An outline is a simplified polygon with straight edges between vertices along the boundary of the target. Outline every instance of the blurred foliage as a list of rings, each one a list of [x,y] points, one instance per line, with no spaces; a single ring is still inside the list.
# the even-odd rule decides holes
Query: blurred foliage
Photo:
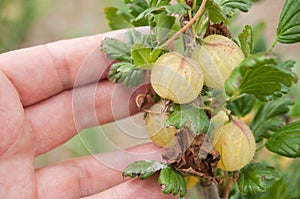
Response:
[[[300,175],[298,175],[299,166],[300,160],[298,159],[290,159],[266,152],[263,157],[259,158],[266,164],[271,164],[275,166],[277,170],[281,170],[280,179],[277,181],[270,182],[266,182],[268,187],[268,189],[264,192],[255,194],[243,195],[238,191],[237,183],[235,183],[231,192],[229,199],[284,199],[296,199],[300,198],[300,191],[299,187],[300,181]],[[204,198],[201,193],[198,189],[194,187],[193,189],[189,191],[185,199],[199,199]]]
[[[277,159],[272,162],[276,161],[280,164],[286,166],[281,166],[281,177],[279,181],[271,182],[269,183],[267,191],[260,193],[245,196],[236,191],[236,186],[232,191],[230,199],[270,199],[268,198],[277,199],[282,199],[280,198],[289,199],[293,199],[300,198],[300,191],[299,187],[300,179],[300,175],[297,175],[299,168],[299,159],[296,159],[292,161],[287,165],[286,164],[287,159],[283,159],[282,157],[277,157]]]
[[[26,33],[35,18],[38,14],[38,10],[37,8],[41,6],[42,1],[36,0],[0,0],[0,53],[14,49],[18,47],[20,43],[24,40]]]

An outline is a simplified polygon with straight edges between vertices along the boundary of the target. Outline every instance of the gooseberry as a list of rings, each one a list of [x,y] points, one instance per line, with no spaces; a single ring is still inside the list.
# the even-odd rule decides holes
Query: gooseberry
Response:
[[[163,110],[163,106],[164,108],[163,102],[159,102],[159,103],[153,105],[150,109],[145,119],[146,125],[146,130],[151,139],[156,145],[161,147],[165,147],[171,144],[172,141],[177,130],[175,127],[170,126],[166,127],[165,123],[168,117],[166,113]]]
[[[171,100],[176,103],[184,104],[192,101],[197,98],[201,91],[203,86],[203,82],[204,78],[199,65],[193,60],[178,53],[174,52],[170,52],[163,55],[156,61],[152,68],[151,75],[151,83],[154,90],[160,97]]]
[[[187,187],[187,190],[189,190],[193,188],[200,180],[200,178],[192,175],[188,175],[190,176],[186,176],[185,179]]]
[[[203,45],[199,46],[195,48],[192,54],[192,58],[196,60],[199,64],[204,75],[205,80],[204,81],[207,86],[213,88],[223,88],[225,81],[229,76],[233,70],[235,68],[243,61],[244,57],[243,53],[239,46],[230,39],[226,37],[219,35],[210,35],[203,39]]]
[[[218,164],[219,168],[226,171],[233,171],[238,170],[242,168],[246,165],[253,159],[256,149],[255,139],[251,131],[247,125],[243,122],[238,120],[234,120],[226,124],[215,129],[212,135],[212,143],[217,151],[221,154],[221,159]]]

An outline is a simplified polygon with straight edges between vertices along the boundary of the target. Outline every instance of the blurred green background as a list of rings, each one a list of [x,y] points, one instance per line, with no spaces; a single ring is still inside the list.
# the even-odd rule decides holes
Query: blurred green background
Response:
[[[109,6],[125,6],[122,0],[0,0],[0,53],[20,48],[28,47],[54,41],[59,40],[102,33],[110,30],[104,15],[104,7]],[[138,115],[130,119],[126,119],[118,122],[84,130],[68,142],[57,148],[35,159],[37,168],[43,166],[72,157],[76,157],[93,153],[97,153],[114,150],[149,141],[143,128],[142,115]],[[271,44],[275,34],[278,20],[284,1],[280,0],[263,0],[253,6],[249,13],[240,15],[237,20],[236,25],[232,28],[236,32],[240,32],[242,28],[241,24],[249,24],[254,26],[261,22],[257,28],[261,28],[264,37],[259,41],[263,45],[265,41],[268,47]],[[287,45],[283,45],[279,44],[274,50],[288,58],[292,58],[298,60],[298,67],[300,61],[300,49],[299,44]],[[300,114],[300,103],[298,99],[291,113],[297,118]],[[280,167],[287,169],[286,163],[290,161],[280,159],[276,161]],[[296,97],[299,93],[299,82],[298,86],[294,88],[293,93]],[[275,158],[267,153],[262,155],[262,159]],[[134,127],[128,123],[133,120]]]
[[[4,52],[10,50],[22,47],[30,46],[61,39],[93,34],[107,31],[109,28],[106,23],[103,11],[103,7],[110,5],[116,5],[120,4],[121,0],[78,0],[74,1],[70,0],[0,0],[0,52]]]

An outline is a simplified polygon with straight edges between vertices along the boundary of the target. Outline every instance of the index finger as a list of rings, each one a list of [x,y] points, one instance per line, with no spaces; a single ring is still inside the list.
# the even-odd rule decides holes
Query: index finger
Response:
[[[85,76],[79,80],[76,79],[77,73],[80,68],[80,66],[88,61],[86,59],[93,50],[98,46],[105,37],[122,37],[127,30],[118,30],[102,34],[92,36],[60,41],[34,47],[8,52],[0,55],[0,69],[10,80],[18,92],[23,106],[27,106],[33,104],[63,91],[72,88],[75,81],[77,86],[88,84],[106,78],[104,73],[111,61],[106,58],[105,54],[99,50],[99,54],[93,54],[93,58],[85,72]],[[147,28],[140,28],[141,32]]]

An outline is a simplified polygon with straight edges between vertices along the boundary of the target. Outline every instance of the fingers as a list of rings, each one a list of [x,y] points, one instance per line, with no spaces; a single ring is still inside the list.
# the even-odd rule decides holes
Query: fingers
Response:
[[[177,196],[178,197],[171,195],[166,195],[162,193],[161,188],[158,184],[157,179],[157,175],[153,175],[155,176],[152,176],[148,179],[142,181],[138,179],[134,179],[123,183],[104,191],[98,194],[96,194],[92,196],[84,198],[85,199],[121,199],[119,198],[126,199],[136,198],[143,199],[169,199],[173,198],[174,199],[179,197]]]
[[[31,135],[25,125],[25,120],[24,111],[19,99],[18,93],[13,86],[0,70],[0,147],[0,198],[17,198],[21,195],[25,198],[33,198],[35,195],[34,174],[32,163],[33,165],[33,159],[31,141]],[[18,193],[15,193],[17,189]]]
[[[122,170],[129,164],[135,161],[143,159],[155,160],[162,161],[161,156],[162,152],[161,149],[149,143],[138,146],[125,151],[119,151],[106,153],[98,155],[84,157],[71,160],[51,166],[39,169],[36,171],[37,183],[39,185],[38,190],[39,198],[43,198],[47,195],[48,198],[77,198],[87,196],[104,191],[104,190],[109,189],[126,181],[122,176]],[[145,184],[136,181],[136,182],[123,185],[124,186],[119,187],[119,192],[132,184],[141,188],[150,188],[150,190],[156,189],[154,188],[147,187],[153,184],[148,182]],[[155,186],[159,189],[156,191],[160,191],[159,187]],[[108,192],[104,194],[107,196]]]
[[[13,86],[4,74],[0,70],[0,128],[1,126],[0,135],[0,155],[7,151],[13,144],[24,130],[25,120],[23,108],[19,100],[19,97],[17,92]]]
[[[74,83],[78,86],[87,84],[105,78],[105,71],[110,63],[102,52],[99,46],[104,37],[114,37],[123,40],[124,34],[127,30],[119,30],[103,34],[93,36],[74,39],[56,42],[45,45],[0,54],[0,69],[11,81],[19,93],[23,105],[27,106],[40,101],[56,94],[62,91],[73,87]],[[84,74],[77,79],[78,73]],[[142,27],[141,31],[145,31],[146,29]]]
[[[18,91],[23,105],[26,106],[30,105],[71,87],[77,71],[87,55],[99,44],[103,37],[103,35],[97,35],[95,36],[58,42],[10,52],[0,55],[0,70],[6,74],[12,82]],[[93,67],[98,75],[102,68],[100,67],[106,66],[108,62],[102,54],[98,65]],[[96,77],[88,77],[92,80],[96,80]]]
[[[29,107],[25,108],[25,112],[33,133],[35,155],[41,154],[52,149],[68,140],[82,129],[106,123],[122,118],[127,117],[138,111],[138,110],[135,104],[135,99],[138,94],[145,92],[145,88],[133,89],[126,88],[122,85],[112,83],[107,80],[96,84],[92,84],[67,91]]]

